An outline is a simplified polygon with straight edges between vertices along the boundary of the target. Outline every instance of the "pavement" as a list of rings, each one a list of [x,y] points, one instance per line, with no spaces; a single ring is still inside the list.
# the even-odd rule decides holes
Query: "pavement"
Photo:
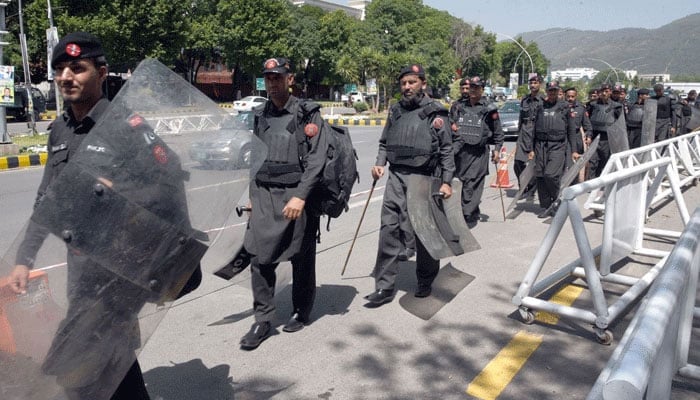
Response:
[[[530,326],[522,322],[511,300],[550,225],[535,216],[539,209],[535,202],[517,206],[523,212],[514,220],[503,220],[499,190],[486,186],[481,207],[484,220],[471,230],[482,249],[440,262],[474,276],[474,280],[427,322],[407,312],[399,303],[399,297],[412,294],[416,287],[414,259],[401,264],[395,300],[378,308],[367,307],[363,296],[374,290],[374,281],[369,275],[376,255],[383,184],[380,180],[370,202],[344,277],[339,274],[368,194],[366,190],[354,194],[350,211],[332,222],[330,232],[323,231],[317,254],[317,295],[311,323],[298,333],[284,333],[281,329],[291,312],[290,289],[283,277],[276,299],[278,306],[273,335],[253,351],[240,350],[238,343],[254,321],[248,271],[227,282],[211,274],[217,267],[204,262],[205,278],[199,290],[175,303],[139,357],[152,398],[164,400],[243,399],[340,399],[344,400],[475,399],[584,399],[618,342],[632,316],[631,312],[610,327],[615,338],[610,346],[598,344],[590,325],[545,315]],[[570,225],[565,225],[542,274],[550,272],[578,257]],[[593,307],[582,280],[574,280],[552,288],[543,297],[567,294],[577,307]],[[671,201],[653,211],[647,226],[681,230],[682,226],[675,203]],[[696,399],[700,394],[700,382],[674,381],[673,399]],[[592,247],[602,241],[602,220],[582,209]],[[240,241],[243,225],[237,235],[221,238],[211,251],[231,251]],[[618,268],[642,274],[650,261],[632,256]],[[700,204],[700,190],[693,186],[683,193],[690,210]],[[608,286],[606,292],[611,301],[621,295],[620,287]],[[289,276],[289,263],[280,264],[278,276]],[[502,191],[507,205],[516,188]],[[700,363],[700,351],[691,352],[690,362]],[[698,343],[700,328],[694,327],[692,343]],[[654,245],[669,249],[673,244],[662,241]]]

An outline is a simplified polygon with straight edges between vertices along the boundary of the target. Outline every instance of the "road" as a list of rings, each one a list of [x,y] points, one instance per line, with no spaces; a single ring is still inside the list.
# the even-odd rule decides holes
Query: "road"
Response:
[[[498,189],[486,187],[481,208],[488,220],[471,229],[482,250],[441,261],[475,277],[473,281],[431,319],[424,321],[402,309],[398,298],[415,290],[415,260],[402,263],[397,285],[399,293],[393,302],[376,309],[366,308],[362,297],[374,289],[373,279],[368,276],[376,256],[381,204],[385,180],[379,181],[365,218],[345,276],[339,275],[371,184],[369,172],[376,156],[380,127],[350,127],[359,158],[360,183],[356,185],[349,212],[332,222],[326,233],[324,220],[317,258],[317,296],[311,324],[296,334],[283,333],[281,328],[291,311],[289,286],[279,292],[275,334],[253,352],[240,351],[238,342],[252,324],[252,299],[247,272],[227,282],[210,274],[218,267],[205,261],[203,286],[174,305],[139,356],[152,398],[165,400],[258,399],[402,400],[417,399],[584,399],[623,334],[631,314],[610,328],[616,336],[612,346],[597,344],[590,326],[566,320],[522,324],[511,300],[549,225],[536,217],[537,207],[529,204],[516,220],[503,221]],[[6,249],[18,229],[26,222],[41,175],[40,167],[0,172],[0,201],[4,223],[0,228],[0,249]],[[571,230],[567,224],[548,260],[548,271],[577,258]],[[237,224],[218,240],[211,252],[229,253],[242,236],[244,224]],[[673,202],[654,212],[649,224],[669,228],[680,220]],[[603,223],[583,210],[592,245],[600,244]],[[682,383],[675,386],[674,398],[685,399],[698,398],[700,384]],[[700,191],[695,186],[683,193],[690,209],[700,204]],[[520,364],[502,355],[513,349],[513,343],[520,343],[516,350]],[[578,307],[591,303],[585,289],[575,300]],[[516,188],[502,191],[505,197],[514,195]],[[495,178],[493,167],[486,185]],[[281,273],[290,266],[286,263],[280,266]],[[574,286],[584,287],[583,281],[575,281]]]

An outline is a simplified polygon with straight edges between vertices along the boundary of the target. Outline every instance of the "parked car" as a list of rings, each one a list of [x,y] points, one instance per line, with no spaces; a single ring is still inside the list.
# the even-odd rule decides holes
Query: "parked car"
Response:
[[[205,168],[223,169],[232,168],[248,168],[251,164],[252,150],[251,139],[253,130],[254,118],[254,113],[251,111],[243,111],[236,114],[232,127],[221,130],[204,140],[199,142],[193,143],[189,150],[189,155],[191,160],[199,162]]]
[[[261,105],[268,100],[264,97],[258,96],[248,96],[233,102],[233,109],[240,112],[245,111],[251,111],[256,107]]]
[[[12,118],[16,121],[27,121],[29,118],[28,103],[28,94],[27,87],[23,85],[16,85],[14,89],[14,105],[5,106],[6,110],[6,116]],[[34,87],[31,88],[35,121],[40,120],[40,114],[46,111],[46,99],[40,90]]]
[[[506,100],[499,110],[499,116],[503,132],[506,139],[511,138],[518,138],[519,124],[520,104],[519,100]]]

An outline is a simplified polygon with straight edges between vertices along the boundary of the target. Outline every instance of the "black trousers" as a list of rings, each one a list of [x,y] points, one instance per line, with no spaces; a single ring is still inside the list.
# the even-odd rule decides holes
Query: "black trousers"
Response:
[[[558,198],[560,186],[560,180],[564,170],[566,153],[567,142],[563,141],[535,141],[535,155],[538,196],[541,208],[549,208],[554,201]]]
[[[291,258],[293,273],[292,291],[293,313],[298,313],[300,318],[304,321],[308,321],[313,307],[316,287],[315,274],[316,240],[319,223],[319,217],[308,216],[300,252]],[[259,322],[271,322],[275,316],[275,306],[274,299],[276,279],[276,269],[279,263],[267,264],[259,264],[255,261],[258,259],[254,256],[251,262],[252,286],[253,293],[255,320]]]
[[[405,238],[402,229],[402,219],[408,215],[407,208],[406,185],[405,181],[409,175],[390,171],[385,191],[381,214],[381,223],[377,255],[375,266],[373,273],[376,289],[394,290],[395,282],[399,265],[399,257],[405,244]],[[439,272],[439,261],[432,258],[418,237],[415,235],[416,253],[416,274],[419,286],[430,286]]]

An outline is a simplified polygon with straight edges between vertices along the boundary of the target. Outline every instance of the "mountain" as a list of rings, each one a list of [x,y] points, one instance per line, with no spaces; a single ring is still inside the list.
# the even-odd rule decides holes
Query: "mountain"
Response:
[[[640,73],[660,73],[694,75],[700,74],[700,20],[700,12],[674,21],[657,29],[629,28],[606,31],[583,31],[570,28],[554,28],[546,30],[523,33],[522,37],[526,42],[535,41],[541,51],[551,62],[551,69],[564,69],[568,67],[589,67],[602,70],[611,68],[604,63],[593,59],[603,60],[614,67],[622,69],[635,69]]]

